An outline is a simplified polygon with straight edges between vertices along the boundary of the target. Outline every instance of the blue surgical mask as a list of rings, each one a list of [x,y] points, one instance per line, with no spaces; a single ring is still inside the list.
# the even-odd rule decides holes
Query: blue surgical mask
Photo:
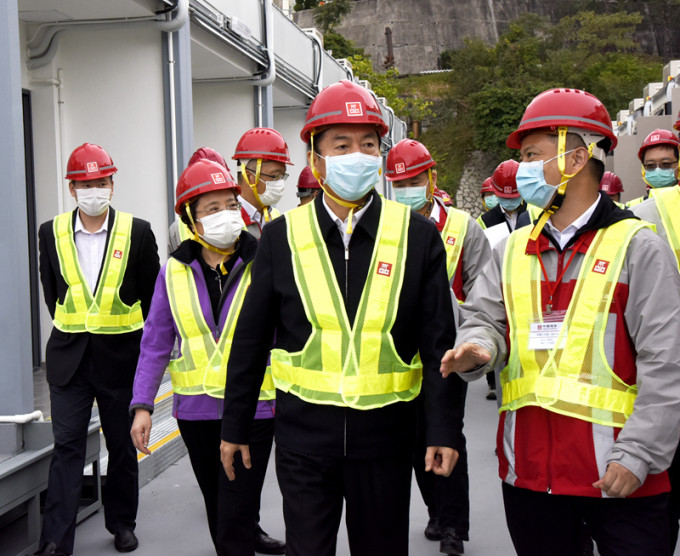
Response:
[[[512,212],[518,209],[522,202],[521,196],[516,198],[499,198],[498,201],[502,208],[509,212]]]
[[[650,171],[646,171],[643,166],[643,177],[648,184],[654,188],[660,188],[669,187],[675,185],[678,181],[675,175],[675,169],[672,168],[668,169],[657,168]]]
[[[325,183],[340,197],[348,201],[357,201],[364,197],[378,184],[382,167],[382,161],[380,156],[373,156],[357,152],[344,155],[323,157],[326,163],[326,172]]]
[[[568,177],[568,179],[557,185],[550,185],[545,181],[544,172],[544,165],[553,160],[557,159],[560,154],[545,161],[520,162],[515,180],[522,199],[528,203],[543,209],[547,208],[555,195],[559,187],[573,178],[575,174]],[[564,153],[565,155],[577,149],[573,149]]]
[[[427,194],[428,185],[422,185],[424,186],[401,187],[393,189],[395,201],[408,206],[415,210],[419,210],[424,207],[428,201]]]
[[[488,195],[483,198],[483,202],[487,210],[491,210],[496,207],[499,203],[499,199],[496,195],[492,194],[493,195]]]

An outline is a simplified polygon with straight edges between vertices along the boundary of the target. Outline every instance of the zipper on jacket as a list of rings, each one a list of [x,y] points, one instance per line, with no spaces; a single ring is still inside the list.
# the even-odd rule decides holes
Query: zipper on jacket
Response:
[[[349,248],[347,244],[345,247],[345,303],[347,304],[349,301],[348,281],[349,267]],[[347,408],[345,408],[344,415],[343,447],[343,455],[347,457]]]

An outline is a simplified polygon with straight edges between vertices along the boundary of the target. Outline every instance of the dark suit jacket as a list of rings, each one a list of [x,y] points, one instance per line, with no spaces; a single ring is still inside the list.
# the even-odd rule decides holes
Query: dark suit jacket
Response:
[[[236,327],[233,346],[228,364],[222,439],[235,443],[247,443],[260,387],[275,333],[277,347],[293,352],[301,349],[312,332],[294,278],[285,220],[282,216],[265,226],[253,265],[252,280]],[[425,396],[428,445],[460,447],[464,393],[460,378],[455,376],[443,379],[439,373],[440,361],[445,351],[453,346],[455,335],[451,296],[446,272],[444,247],[436,227],[412,210],[409,227],[405,274],[396,318],[391,331],[398,354],[408,363],[419,350],[424,365],[423,392]],[[276,390],[276,443],[296,452],[333,457],[369,458],[390,456],[412,448],[416,422],[416,401],[395,403],[378,409],[364,410],[308,403],[294,395]],[[340,232],[324,206],[321,194],[314,200],[320,227],[342,293],[350,324],[354,319],[365,284],[374,247],[382,201],[374,192],[372,202],[356,226],[351,238],[347,262]]]
[[[481,218],[487,228],[503,223],[506,224],[510,232],[514,231],[511,228],[504,214],[500,205],[497,206],[481,215]],[[526,203],[523,201],[518,210],[518,218],[516,227],[520,227],[520,217],[526,210]],[[526,225],[529,223],[522,220],[522,225]]]
[[[93,358],[101,371],[102,383],[111,387],[132,386],[138,357],[142,330],[120,334],[65,333],[53,327],[46,349],[46,371],[48,383],[60,386],[66,385],[74,374],[85,354]],[[140,300],[144,318],[148,313],[156,279],[160,266],[155,237],[148,222],[134,217],[132,222],[130,252],[120,292],[120,299],[129,306]],[[39,229],[40,273],[45,302],[53,318],[57,301],[63,302],[68,288],[61,274],[53,230],[53,220],[41,224]],[[115,214],[114,208],[110,208],[105,254]],[[75,223],[76,210],[71,215]]]

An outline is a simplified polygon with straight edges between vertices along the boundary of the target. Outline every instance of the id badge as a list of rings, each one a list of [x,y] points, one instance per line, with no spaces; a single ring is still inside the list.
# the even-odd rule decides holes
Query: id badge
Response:
[[[556,348],[565,349],[568,332],[566,328],[561,338],[559,346],[556,345],[562,331],[562,327],[565,326],[564,320],[566,311],[554,311],[553,313],[544,315],[544,321],[531,321],[530,325],[528,350],[551,350]]]

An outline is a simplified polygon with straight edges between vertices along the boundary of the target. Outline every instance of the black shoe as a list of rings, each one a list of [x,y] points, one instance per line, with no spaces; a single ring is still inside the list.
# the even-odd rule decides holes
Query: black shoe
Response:
[[[460,555],[464,554],[463,540],[459,537],[453,529],[448,529],[443,532],[440,544],[440,552],[449,555]]]
[[[258,523],[255,540],[255,552],[262,554],[273,555],[281,555],[285,553],[285,542],[271,538],[266,532],[264,532]]]
[[[486,395],[486,399],[489,400],[496,400],[497,398],[497,396],[495,388],[489,388]]]
[[[34,556],[67,556],[65,553],[57,549],[57,545],[53,542],[49,542],[41,548],[42,549],[35,553],[34,552]]]
[[[115,533],[114,538],[114,543],[115,547],[118,552],[131,552],[137,549],[139,543],[137,538],[133,531],[129,530],[122,530]]]
[[[435,516],[435,518],[429,518],[428,524],[424,531],[424,535],[428,540],[433,541],[438,541],[442,539],[442,534],[439,525],[438,520]]]

